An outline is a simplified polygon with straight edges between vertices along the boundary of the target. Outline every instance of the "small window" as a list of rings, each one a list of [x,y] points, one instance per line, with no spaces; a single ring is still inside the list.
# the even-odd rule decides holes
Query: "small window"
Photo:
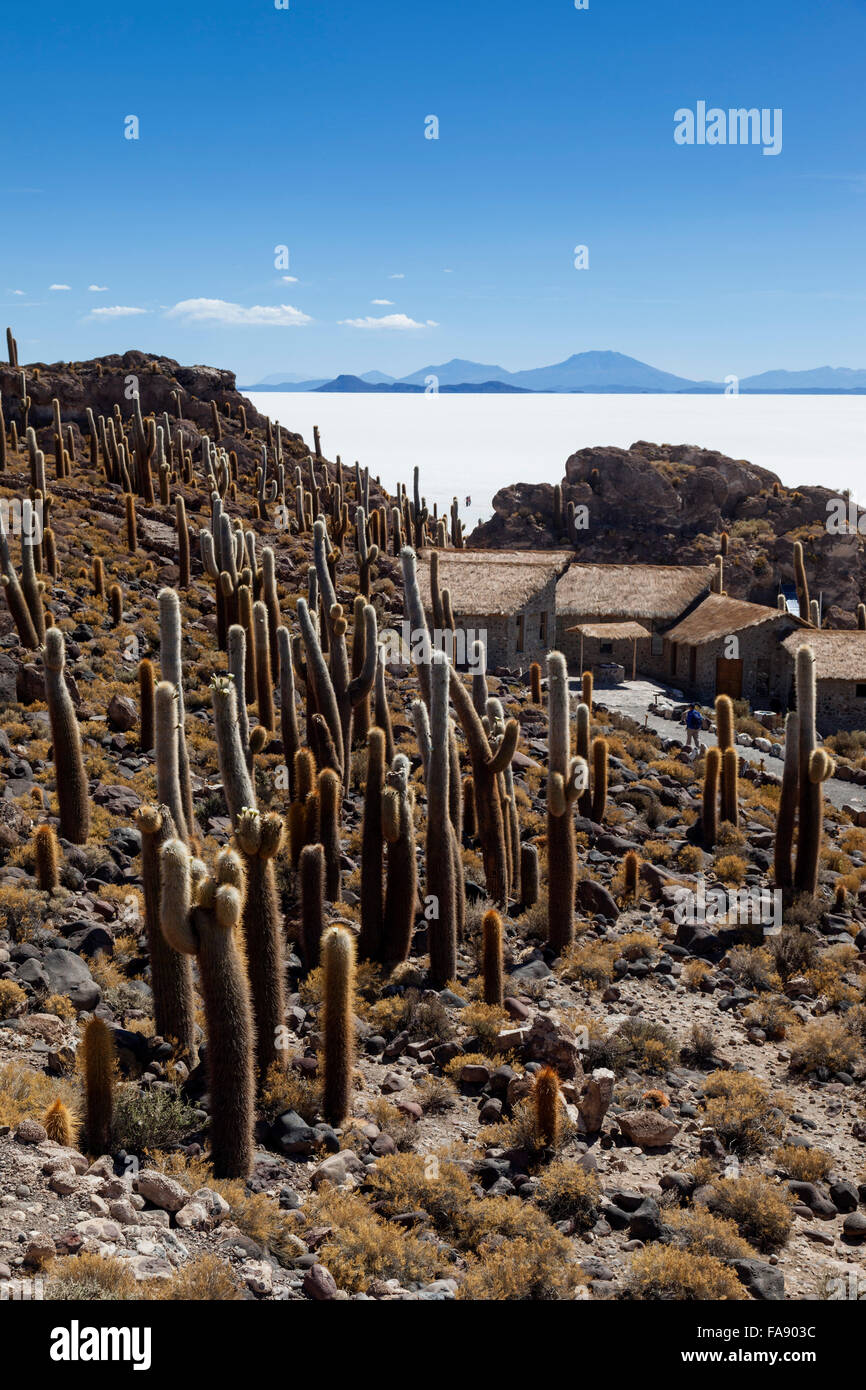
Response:
[[[540,615],[539,630],[539,639],[541,643],[546,643],[547,639],[547,611],[542,611]]]
[[[866,684],[857,684],[855,693],[857,698],[866,699]]]
[[[524,650],[524,614],[519,614],[516,620],[516,647],[518,651]]]
[[[600,644],[600,655],[610,655],[613,651],[613,644],[609,641],[602,641]]]
[[[658,656],[662,654],[663,650],[663,638],[658,634],[653,633],[651,641],[651,651],[653,656]]]

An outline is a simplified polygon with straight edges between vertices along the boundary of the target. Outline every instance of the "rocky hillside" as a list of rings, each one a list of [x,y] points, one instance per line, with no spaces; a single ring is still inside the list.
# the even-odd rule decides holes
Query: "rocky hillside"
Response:
[[[0,1281],[41,1279],[50,1299],[534,1301],[844,1298],[866,1277],[866,831],[821,791],[833,768],[823,746],[809,756],[809,794],[798,813],[799,743],[789,746],[787,792],[768,766],[737,758],[738,737],[764,734],[723,701],[693,761],[675,721],[656,734],[597,702],[588,683],[575,701],[556,653],[532,680],[463,680],[442,657],[387,669],[377,659],[377,634],[407,611],[414,627],[423,624],[413,551],[400,543],[430,544],[432,521],[401,496],[399,507],[251,411],[226,374],[133,355],[35,371],[3,371],[2,499],[44,494],[47,529],[36,547],[8,528],[0,633]],[[778,907],[762,925],[741,909],[779,887]],[[807,710],[811,667],[799,660],[800,710]],[[121,387],[140,368],[140,412]]]
[[[749,463],[689,445],[658,445],[639,440],[627,450],[610,447],[583,448],[568,458],[561,484],[516,484],[500,490],[494,497],[495,516],[473,531],[466,544],[488,547],[557,547],[572,542],[581,558],[595,562],[702,563],[714,559],[723,530],[730,534],[724,584],[730,595],[775,606],[779,583],[793,584],[792,541],[803,541],[811,591],[823,590],[826,626],[854,627],[856,606],[866,595],[866,560],[862,535],[833,535],[826,530],[828,500],[837,495],[820,486],[785,489],[773,473]],[[568,530],[568,504],[587,509],[586,529]]]

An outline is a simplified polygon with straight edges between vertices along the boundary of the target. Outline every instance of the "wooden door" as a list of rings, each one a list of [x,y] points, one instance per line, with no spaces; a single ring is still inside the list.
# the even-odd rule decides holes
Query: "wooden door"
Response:
[[[716,694],[728,694],[733,699],[741,698],[742,691],[743,663],[742,659],[730,659],[718,657],[716,664]]]

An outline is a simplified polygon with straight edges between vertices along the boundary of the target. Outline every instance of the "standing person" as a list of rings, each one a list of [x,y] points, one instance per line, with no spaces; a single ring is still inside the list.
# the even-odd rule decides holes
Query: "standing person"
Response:
[[[699,731],[702,727],[702,717],[695,704],[691,704],[687,712],[685,721],[687,730],[686,745],[687,750],[694,745],[695,751],[700,751]]]

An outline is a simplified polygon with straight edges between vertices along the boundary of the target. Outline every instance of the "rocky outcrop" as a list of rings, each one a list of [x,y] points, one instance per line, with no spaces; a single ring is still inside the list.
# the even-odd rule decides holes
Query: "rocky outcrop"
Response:
[[[721,531],[729,532],[729,550],[725,566],[725,588],[730,595],[775,605],[779,583],[793,584],[792,540],[804,541],[807,571],[823,592],[825,621],[834,626],[854,626],[854,611],[866,592],[866,561],[862,536],[827,532],[828,500],[838,495],[825,487],[784,488],[774,473],[751,463],[691,445],[660,445],[639,440],[628,449],[600,446],[580,449],[568,458],[561,483],[563,516],[571,503],[586,510],[584,524],[570,533],[555,526],[553,484],[513,484],[494,495],[495,515],[470,535],[468,545],[495,548],[552,548],[573,543],[579,559],[600,563],[628,562],[697,564],[710,562],[719,549]]]

